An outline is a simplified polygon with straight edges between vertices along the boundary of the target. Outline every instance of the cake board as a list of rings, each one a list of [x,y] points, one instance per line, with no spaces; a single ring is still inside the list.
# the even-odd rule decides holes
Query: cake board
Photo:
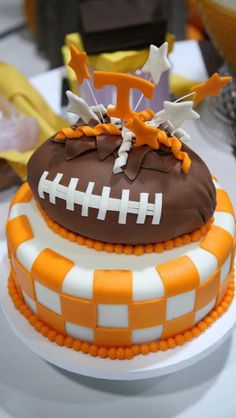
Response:
[[[45,360],[61,368],[71,372],[95,378],[115,380],[135,380],[156,377],[172,373],[192,365],[196,363],[212,353],[229,337],[233,330],[236,323],[236,299],[235,297],[228,311],[200,336],[183,346],[164,352],[153,353],[146,356],[140,355],[131,360],[115,360],[96,358],[72,350],[65,347],[60,347],[50,342],[35,330],[14,307],[7,291],[7,286],[9,270],[5,245],[1,245],[0,266],[1,264],[0,277],[0,301],[5,315],[15,335],[30,349]]]

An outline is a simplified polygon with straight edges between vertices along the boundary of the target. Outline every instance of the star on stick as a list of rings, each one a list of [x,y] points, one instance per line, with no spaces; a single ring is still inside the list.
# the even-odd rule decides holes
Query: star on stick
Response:
[[[96,120],[96,121],[100,122],[98,117],[92,110],[86,102],[80,97],[74,94],[70,91],[66,91],[66,94],[69,101],[69,105],[68,106],[67,111],[75,114],[81,117],[81,118],[86,124],[92,119]]]
[[[179,103],[173,103],[168,101],[164,101],[164,109],[157,113],[159,120],[164,121],[170,121],[172,125],[173,125],[175,129],[179,128],[184,121],[187,120],[191,120],[198,119],[200,116],[197,112],[192,109],[193,102],[192,101],[188,101]]]
[[[125,127],[135,134],[136,140],[136,146],[139,147],[143,145],[147,145],[154,149],[158,149],[159,148],[158,135],[158,130],[154,127],[146,125],[141,119],[136,116],[131,120],[130,120],[126,123]]]
[[[191,89],[191,91],[196,93],[195,97],[194,98],[194,102],[198,102],[209,96],[219,96],[223,87],[230,81],[232,80],[232,77],[228,76],[220,77],[218,73],[214,73],[209,79],[202,83],[194,86]]]
[[[71,58],[68,64],[74,71],[76,75],[78,83],[81,84],[84,80],[85,79],[89,79],[91,78],[87,65],[87,56],[86,52],[82,52],[78,51],[76,47],[72,44],[70,47],[71,54]]]
[[[155,84],[158,84],[162,73],[170,69],[171,65],[167,57],[168,49],[168,43],[166,42],[162,44],[160,48],[156,46],[151,44],[150,46],[149,55],[148,59],[142,68],[142,72],[146,73],[150,73],[152,79]]]

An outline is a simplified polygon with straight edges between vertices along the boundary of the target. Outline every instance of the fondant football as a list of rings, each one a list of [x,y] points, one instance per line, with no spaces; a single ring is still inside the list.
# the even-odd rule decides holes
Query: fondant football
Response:
[[[84,127],[84,123],[80,122],[64,130],[62,135],[55,135],[40,146],[32,156],[28,164],[28,181],[36,199],[49,216],[65,228],[86,237],[111,243],[118,243],[135,245],[159,242],[174,238],[193,231],[209,221],[214,212],[216,204],[215,188],[207,166],[190,148],[182,144],[181,153],[187,153],[192,163],[187,174],[182,170],[182,161],[176,157],[169,147],[162,144],[155,149],[147,145],[138,146],[132,141],[127,161],[120,172],[114,174],[114,163],[120,155],[119,151],[122,143],[121,129],[116,128],[115,135],[111,128],[111,120],[106,116],[104,129],[98,128],[94,135],[95,122]],[[78,129],[83,125],[83,131]],[[164,135],[169,135],[163,129]]]

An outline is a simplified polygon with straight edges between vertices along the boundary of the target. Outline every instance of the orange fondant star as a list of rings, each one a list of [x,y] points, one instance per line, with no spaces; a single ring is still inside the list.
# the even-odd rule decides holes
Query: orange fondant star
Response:
[[[78,51],[76,47],[72,44],[70,47],[71,54],[71,58],[68,64],[74,71],[76,75],[79,84],[81,84],[84,80],[85,79],[89,79],[91,78],[87,65],[87,56],[86,52],[82,52]]]
[[[159,148],[158,135],[158,131],[156,127],[146,125],[139,117],[135,116],[132,120],[130,120],[126,123],[125,127],[132,131],[135,134],[136,138],[136,146],[139,147],[143,145],[147,145],[154,149],[158,149]]]
[[[196,94],[194,98],[194,102],[198,102],[209,96],[219,96],[221,92],[221,90],[228,82],[232,80],[232,77],[228,76],[222,77],[220,77],[218,73],[214,73],[210,78],[203,83],[196,85],[191,88],[191,91],[196,92]]]

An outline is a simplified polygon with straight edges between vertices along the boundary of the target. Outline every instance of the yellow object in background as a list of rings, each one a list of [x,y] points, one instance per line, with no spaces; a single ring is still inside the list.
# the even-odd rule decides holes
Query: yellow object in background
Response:
[[[105,53],[94,55],[88,55],[88,64],[95,70],[101,71],[122,72],[133,72],[142,67],[147,59],[149,54],[149,48],[140,50],[120,51],[109,53]],[[75,75],[73,71],[68,67],[68,63],[70,59],[70,50],[69,48],[71,44],[75,45],[80,51],[84,51],[84,46],[81,37],[78,33],[73,33],[67,35],[65,39],[65,46],[62,47],[62,52],[67,71],[67,74],[71,90],[75,93],[78,89]],[[175,38],[173,34],[168,34],[167,38],[169,50],[168,49],[169,54],[172,51]]]
[[[235,45],[236,23],[236,4],[235,0],[198,0],[206,27],[216,47],[219,52],[230,65],[236,70],[236,50]]]
[[[172,73],[170,79],[169,78],[170,87],[170,91],[175,95],[173,96],[180,97],[184,96],[189,93],[190,93],[191,88],[195,85],[199,83],[199,81],[190,79],[187,78],[178,74]]]
[[[24,76],[22,73],[12,66],[4,62],[0,62],[0,95],[11,102],[14,107],[21,113],[34,117],[38,122],[40,129],[40,134],[38,144],[39,145],[58,130],[69,124],[59,116],[54,113],[43,98]],[[8,151],[0,152],[0,158],[4,158],[11,166],[21,178],[22,180],[26,180],[26,165],[30,157],[34,150],[32,150],[25,152],[20,152],[12,150]]]

